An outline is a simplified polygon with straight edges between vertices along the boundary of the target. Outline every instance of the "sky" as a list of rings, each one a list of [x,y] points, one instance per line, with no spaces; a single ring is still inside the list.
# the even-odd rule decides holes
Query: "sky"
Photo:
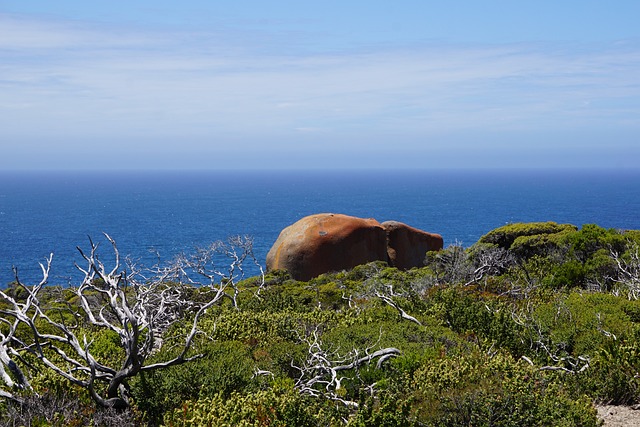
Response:
[[[0,0],[0,170],[252,169],[631,168],[640,170],[640,1],[419,0],[227,1],[146,1]]]

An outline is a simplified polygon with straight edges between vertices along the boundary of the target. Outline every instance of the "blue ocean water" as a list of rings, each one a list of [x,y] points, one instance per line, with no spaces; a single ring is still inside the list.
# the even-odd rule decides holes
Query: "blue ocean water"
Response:
[[[442,234],[446,245],[456,242],[469,246],[490,230],[510,222],[531,221],[553,221],[578,225],[593,223],[609,228],[640,229],[640,171],[506,171],[375,171],[275,172],[271,171],[193,172],[0,172],[0,287],[13,280],[12,266],[16,266],[23,282],[32,283],[40,279],[39,263],[50,253],[54,253],[51,284],[74,284],[81,276],[73,265],[82,261],[75,247],[88,248],[88,236],[102,242],[103,258],[108,263],[110,252],[101,232],[109,233],[117,242],[121,253],[130,255],[142,264],[152,265],[158,251],[164,260],[231,235],[246,234],[253,236],[255,252],[263,264],[267,252],[282,229],[304,216],[315,213],[330,212],[375,218],[380,221],[397,220],[421,229]]]

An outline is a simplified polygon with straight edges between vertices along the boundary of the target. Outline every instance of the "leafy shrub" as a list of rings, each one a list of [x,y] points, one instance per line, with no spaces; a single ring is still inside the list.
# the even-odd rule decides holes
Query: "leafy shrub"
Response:
[[[413,399],[400,391],[383,389],[379,391],[377,397],[371,397],[364,399],[357,413],[348,421],[348,426],[359,427],[409,427],[419,425],[411,414],[411,408]]]
[[[208,426],[214,427],[287,426],[315,426],[323,424],[337,424],[331,421],[331,417],[317,402],[304,397],[290,387],[277,387],[272,389],[243,394],[234,392],[227,399],[221,395],[195,401],[185,401],[181,407],[167,413],[164,419],[165,425],[169,427]]]
[[[578,228],[570,224],[558,224],[554,222],[533,222],[531,223],[518,223],[506,225],[493,230],[481,237],[478,243],[496,245],[504,249],[511,250],[519,255],[529,257],[535,254],[541,254],[559,246],[562,242],[565,236],[576,231]]]
[[[637,328],[626,313],[625,308],[637,306],[637,302],[632,302],[613,295],[600,293],[579,293],[573,292],[565,295],[557,295],[550,301],[538,304],[533,311],[532,317],[536,324],[528,325],[540,332],[547,340],[547,344],[552,351],[557,351],[559,356],[592,356],[598,349],[604,347],[609,340],[608,336],[612,334],[619,339],[631,339]]]
[[[440,289],[430,294],[431,312],[439,318],[454,331],[471,338],[475,337],[493,343],[496,347],[508,349],[512,354],[517,355],[523,354],[528,348],[523,339],[523,328],[514,321],[511,315],[512,308],[506,302],[493,295],[479,292],[471,287],[450,287]]]
[[[233,392],[242,392],[250,386],[255,367],[248,347],[242,343],[235,341],[211,342],[203,349],[204,357],[190,363],[174,366],[161,371],[151,371],[140,375],[132,385],[132,391],[138,408],[151,420],[157,420],[162,418],[162,414],[167,410],[179,407],[186,400],[196,400],[202,398],[210,398],[217,395],[224,397],[228,396]]]
[[[612,229],[607,230],[594,224],[584,224],[580,230],[567,236],[566,240],[571,246],[571,251],[578,260],[585,264],[596,252],[603,249],[622,252],[626,245],[626,239],[621,233],[616,230]]]
[[[326,274],[306,282],[293,281],[286,272],[269,272],[258,297],[254,296],[263,278],[251,278],[240,282],[239,308],[226,302],[212,308],[202,317],[191,354],[203,352],[204,358],[164,370],[144,373],[130,382],[134,412],[122,413],[121,426],[129,422],[165,423],[172,426],[221,425],[260,426],[264,425],[441,426],[597,425],[592,401],[631,405],[640,402],[640,302],[598,291],[611,291],[617,268],[609,250],[615,250],[628,262],[633,239],[640,241],[640,232],[609,230],[587,224],[580,230],[564,223],[510,224],[490,232],[470,249],[455,246],[427,255],[428,266],[403,272],[382,263],[372,263],[341,272]],[[98,423],[109,413],[96,410],[87,393],[51,371],[26,350],[18,350],[35,392],[45,397],[40,400],[23,392],[30,417],[21,417],[17,407],[7,403],[0,409],[5,423],[15,420],[26,425],[60,425],[63,415],[67,424],[86,425]],[[317,332],[328,355],[344,356],[345,361],[380,348],[395,347],[402,353],[377,367],[375,363],[341,371],[342,383],[334,396],[359,404],[358,408],[325,399],[302,396],[293,386],[301,371],[294,369],[308,359],[310,332]],[[114,332],[97,330],[61,309],[78,303],[71,291],[53,287],[41,296],[47,313],[73,326],[91,342],[91,351],[100,362],[111,363],[121,357],[119,338]],[[189,326],[187,317],[163,335],[163,347],[149,360],[165,360]],[[487,256],[507,254],[510,258],[477,280],[474,271]],[[398,311],[376,295],[376,291],[392,297],[393,302],[420,321],[422,325],[402,319]],[[566,367],[578,359],[585,368],[582,372],[540,371],[539,366]],[[186,288],[193,300],[207,299],[207,288]],[[54,362],[61,363],[61,355],[45,349]],[[254,377],[255,369],[268,370],[270,375]],[[23,341],[28,334],[21,325],[17,337]]]
[[[591,365],[588,374],[582,378],[585,387],[595,399],[604,403],[618,405],[632,405],[640,402],[640,347],[636,341],[630,342],[610,340],[603,347],[599,348],[591,361]]]
[[[449,358],[443,358],[425,366],[414,374],[413,381],[415,403],[412,414],[417,420],[425,425],[450,426],[470,425],[477,426],[544,426],[548,425],[561,426],[598,426],[596,414],[590,400],[586,397],[580,397],[576,399],[555,383],[549,382],[543,373],[534,369],[525,363],[517,363],[508,355],[499,353],[491,357],[479,352]]]
[[[548,276],[545,284],[554,289],[559,289],[565,287],[576,287],[580,286],[584,283],[585,275],[585,270],[583,264],[576,260],[571,260],[556,266],[552,269],[552,273]]]

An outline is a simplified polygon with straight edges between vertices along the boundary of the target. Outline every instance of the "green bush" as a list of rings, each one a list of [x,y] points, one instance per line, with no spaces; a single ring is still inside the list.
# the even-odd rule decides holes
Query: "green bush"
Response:
[[[224,397],[228,396],[233,392],[239,393],[248,388],[252,383],[252,378],[255,368],[249,349],[245,344],[235,341],[226,341],[222,342],[211,342],[202,350],[205,356],[190,363],[175,366],[159,371],[150,371],[139,375],[132,383],[132,393],[137,406],[150,421],[161,419],[164,412],[171,409],[179,407],[185,400],[197,400],[201,398],[210,398],[217,395]]]
[[[619,339],[631,339],[638,328],[626,313],[629,307],[636,307],[638,303],[608,294],[598,293],[581,293],[574,292],[564,295],[557,295],[550,301],[538,304],[533,311],[532,317],[534,321],[529,326],[541,332],[544,337],[548,339],[547,343],[551,350],[557,351],[559,356],[585,356],[590,357],[609,341],[608,335],[612,334]],[[546,352],[541,351],[541,356]]]
[[[463,425],[484,426],[598,426],[596,414],[589,398],[572,396],[560,386],[548,380],[543,373],[534,369],[526,363],[514,361],[509,355],[499,353],[491,357],[481,352],[474,352],[465,355],[437,360],[425,366],[414,374],[413,382],[415,402],[412,414],[422,425],[437,426],[459,426]]]
[[[585,389],[597,400],[606,404],[623,405],[632,405],[640,403],[640,347],[636,341],[631,342],[619,341],[611,339],[602,347],[597,350],[595,355],[592,359],[588,374],[582,378]]]
[[[603,249],[607,250],[613,250],[619,252],[623,252],[626,245],[626,239],[621,233],[616,230],[611,229],[607,230],[594,224],[584,224],[580,230],[567,236],[566,240],[571,246],[572,252],[580,262],[585,263],[598,251]]]
[[[640,232],[609,230],[588,224],[581,227],[550,223],[511,224],[488,233],[472,249],[455,246],[427,255],[428,266],[403,272],[382,263],[372,263],[347,271],[326,274],[306,282],[293,281],[286,272],[270,272],[265,279],[265,287],[255,296],[262,278],[250,278],[239,283],[238,308],[227,302],[209,309],[199,322],[199,333],[189,354],[203,353],[205,357],[160,371],[145,372],[130,381],[133,411],[127,414],[133,421],[176,426],[348,425],[355,426],[523,426],[597,426],[592,401],[619,404],[640,404],[640,302],[611,294],[618,269],[610,254],[614,250],[630,261],[629,246],[640,237]],[[53,418],[24,417],[23,425],[55,425],[69,400],[78,403],[65,417],[73,423],[92,422],[99,414],[85,389],[73,386],[24,349],[18,349],[20,363],[42,401],[24,391],[20,395],[34,408],[44,405]],[[293,386],[307,357],[314,331],[322,342],[322,348],[338,364],[381,348],[394,347],[402,352],[379,366],[373,363],[340,372],[343,382],[335,394],[359,406],[347,406],[335,399],[303,397]],[[79,303],[71,289],[51,288],[42,294],[43,307],[52,318],[70,325],[90,342],[90,350],[99,362],[113,364],[123,356],[117,333],[98,330],[66,309]],[[163,335],[163,345],[148,362],[170,360],[190,324],[187,316]],[[491,256],[505,255],[506,262],[488,270],[481,280],[474,280],[474,269]],[[375,294],[382,292],[422,324],[402,319],[399,312]],[[184,287],[191,300],[206,300],[207,289]],[[20,325],[16,337],[26,342],[30,332]],[[64,364],[62,355],[46,349],[49,359]],[[583,371],[539,370],[544,366]],[[268,375],[253,376],[256,369],[269,371]],[[0,321],[2,330],[6,333],[9,323]],[[5,403],[1,410],[17,409]],[[9,291],[20,296],[20,288]]]
[[[585,275],[585,269],[582,263],[576,260],[569,260],[569,261],[554,267],[551,273],[545,281],[546,286],[556,289],[564,288],[579,287],[584,283]]]
[[[223,427],[294,426],[302,427],[324,425],[337,425],[337,421],[332,419],[330,414],[315,401],[304,397],[290,387],[277,387],[272,389],[243,394],[235,392],[226,398],[221,395],[195,401],[185,401],[181,407],[169,412],[165,415],[164,422],[167,427],[181,427],[200,426]]]
[[[511,315],[512,307],[507,301],[494,295],[483,293],[471,287],[449,287],[440,289],[430,294],[431,312],[442,320],[442,322],[456,332],[475,342],[488,341],[498,348],[505,348],[515,355],[523,354],[528,348],[528,344],[523,339],[524,329],[514,321]]]
[[[570,224],[558,224],[554,222],[533,222],[531,223],[518,223],[506,225],[493,230],[481,237],[478,243],[495,245],[504,249],[512,250],[519,255],[529,257],[535,254],[541,254],[547,252],[560,246],[566,236],[576,231],[578,228]]]
[[[421,425],[411,416],[412,398],[397,390],[388,390],[384,389],[379,391],[377,397],[371,397],[364,399],[357,413],[348,421],[348,426],[359,427],[408,427]]]

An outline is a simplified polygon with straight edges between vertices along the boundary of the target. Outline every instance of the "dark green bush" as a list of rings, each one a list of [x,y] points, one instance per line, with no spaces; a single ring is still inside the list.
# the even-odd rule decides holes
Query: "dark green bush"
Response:
[[[249,349],[245,344],[235,341],[211,342],[203,349],[204,357],[189,363],[175,366],[159,371],[152,371],[140,374],[132,384],[132,392],[137,406],[150,421],[159,421],[167,410],[180,407],[185,400],[194,400],[209,398],[219,395],[223,397],[228,396],[233,392],[239,393],[245,391],[252,383],[252,378],[255,368]]]

